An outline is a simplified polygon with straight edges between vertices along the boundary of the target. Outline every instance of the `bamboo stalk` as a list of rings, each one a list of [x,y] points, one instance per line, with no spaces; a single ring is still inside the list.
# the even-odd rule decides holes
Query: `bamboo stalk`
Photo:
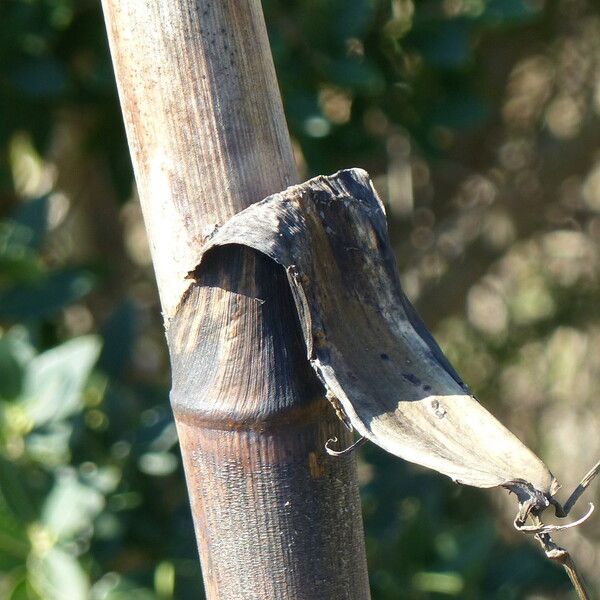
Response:
[[[250,204],[297,181],[296,173],[259,0],[103,0],[108,35],[140,198],[150,242],[170,350],[173,375],[172,403],[177,425],[208,598],[364,599],[369,597],[355,462],[353,456],[328,457],[323,450],[328,438],[351,441],[324,398],[322,389],[309,367],[284,271],[262,256],[234,246],[217,251],[192,283],[187,274],[195,270],[201,246],[213,228]]]

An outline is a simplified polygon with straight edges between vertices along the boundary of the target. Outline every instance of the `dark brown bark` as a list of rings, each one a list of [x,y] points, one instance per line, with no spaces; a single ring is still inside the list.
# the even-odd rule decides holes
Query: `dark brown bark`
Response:
[[[362,547],[362,526],[356,522],[359,508],[353,457],[331,458],[323,450],[328,439],[336,435],[349,442],[349,434],[340,431],[339,422],[324,399],[323,392],[308,363],[285,271],[261,255],[246,249],[227,247],[213,254],[170,325],[168,336],[174,363],[172,400],[182,447],[203,565],[206,586],[211,598],[363,598],[369,596]],[[222,305],[229,308],[218,313],[213,307]],[[256,340],[253,353],[247,339]]]

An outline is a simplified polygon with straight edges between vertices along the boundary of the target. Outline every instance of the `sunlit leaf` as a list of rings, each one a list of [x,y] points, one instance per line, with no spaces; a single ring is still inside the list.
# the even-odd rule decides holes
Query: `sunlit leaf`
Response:
[[[48,496],[42,510],[41,521],[62,540],[72,538],[83,533],[91,534],[93,521],[104,507],[104,497],[95,489],[82,483],[78,478],[74,470],[70,469],[60,473],[52,490]]]
[[[174,455],[168,452],[146,452],[138,459],[138,465],[141,471],[149,475],[158,477],[170,475],[175,471],[178,465],[178,460]]]
[[[69,447],[69,443],[73,428],[70,423],[63,421],[51,422],[35,430],[26,437],[25,441],[27,453],[30,459],[38,462],[48,467],[53,467],[63,464],[69,460],[70,456]]]
[[[34,423],[38,426],[48,422],[66,418],[80,411],[83,406],[82,391],[88,377],[99,355],[101,345],[98,337],[90,335],[76,338],[43,353],[32,360],[27,369],[24,381],[22,406]]]
[[[100,468],[95,467],[89,472],[84,472],[82,475],[82,481],[105,495],[114,491],[121,480],[122,472],[120,468],[112,465],[108,465]]]
[[[91,590],[91,600],[156,600],[155,594],[150,590],[125,579],[115,573],[108,573],[94,584]]]
[[[76,558],[57,547],[53,547],[41,557],[32,557],[28,563],[31,585],[44,600],[89,600],[89,584],[87,576]]]
[[[450,596],[458,596],[463,592],[464,582],[460,574],[451,572],[447,573],[435,572],[419,572],[413,578],[413,584],[418,591],[443,594]]]

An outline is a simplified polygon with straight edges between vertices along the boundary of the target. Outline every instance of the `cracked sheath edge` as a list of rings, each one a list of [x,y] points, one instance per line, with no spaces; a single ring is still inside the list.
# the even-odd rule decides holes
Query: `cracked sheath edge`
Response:
[[[198,274],[208,254],[217,248],[232,245],[248,247],[266,256],[285,269],[295,302],[307,349],[307,356],[328,392],[336,394],[337,390],[332,388],[316,352],[314,344],[315,325],[304,280],[309,276],[297,267],[293,255],[299,251],[288,243],[295,235],[308,236],[308,232],[309,208],[300,208],[315,194],[325,196],[324,204],[317,205],[328,211],[329,204],[336,200],[340,201],[339,210],[346,214],[348,219],[359,218],[355,225],[350,224],[348,231],[341,229],[341,233],[352,233],[352,227],[358,227],[358,233],[369,235],[360,219],[371,222],[375,232],[380,231],[384,238],[379,244],[389,245],[381,201],[375,193],[370,180],[363,170],[342,171],[331,177],[320,176],[312,180],[271,196],[249,207],[213,231],[199,253],[197,263],[186,278],[193,280],[183,294],[176,310],[185,302],[193,286],[197,284]],[[537,507],[547,506],[548,500],[557,487],[556,481],[548,471],[550,478],[541,490],[523,480],[506,477],[497,483],[479,484],[477,478],[454,477],[435,466],[430,467],[460,482],[481,487],[504,486],[518,494],[520,502],[532,501]],[[408,301],[400,292],[400,309],[404,311],[413,326],[415,333],[430,350],[439,364],[460,386],[464,385]],[[354,411],[354,400],[340,393],[353,425],[361,435],[380,445],[382,441],[371,431]],[[369,193],[366,189],[370,190],[371,198],[358,200],[352,205],[346,205],[352,191],[362,194]],[[331,364],[326,371],[337,385],[343,385]],[[387,450],[412,462],[424,463],[399,454],[388,447]],[[281,244],[286,233],[288,245]],[[354,217],[361,209],[363,216]],[[331,214],[335,222],[336,217],[335,212]],[[327,193],[332,194],[328,201]],[[311,242],[308,238],[303,243]],[[248,223],[255,225],[249,228]]]

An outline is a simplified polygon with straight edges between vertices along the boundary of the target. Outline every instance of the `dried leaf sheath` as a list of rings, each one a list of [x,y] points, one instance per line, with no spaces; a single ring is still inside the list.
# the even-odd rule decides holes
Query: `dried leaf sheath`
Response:
[[[264,254],[285,267],[303,331],[310,362],[329,392],[339,400],[352,425],[364,436],[399,457],[436,470],[461,483],[482,487],[504,486],[518,490],[532,486],[546,498],[554,492],[555,481],[547,466],[476,401],[441,351],[401,289],[394,257],[390,246],[383,207],[364,171],[352,168],[329,177],[319,177],[254,204],[225,223],[208,241],[198,262],[201,271],[203,258],[214,247],[232,244],[246,246]]]

